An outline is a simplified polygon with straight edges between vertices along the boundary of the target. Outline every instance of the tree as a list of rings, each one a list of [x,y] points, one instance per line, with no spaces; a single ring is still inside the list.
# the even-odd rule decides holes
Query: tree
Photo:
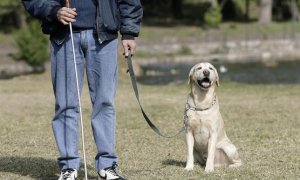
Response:
[[[245,3],[245,9],[244,20],[248,21],[249,19],[250,5],[250,0],[246,0]]]
[[[291,0],[291,6],[292,20],[295,21],[299,21],[299,13],[296,0]]]
[[[221,9],[219,5],[217,0],[210,0],[211,5],[209,9],[205,12],[204,16],[204,20],[205,24],[209,27],[215,28],[218,27],[222,20],[222,16]]]
[[[2,20],[3,21],[9,21],[13,22],[13,25],[18,28],[26,26],[26,14],[24,8],[23,8],[20,0],[1,0],[0,3],[0,24]]]
[[[17,53],[13,55],[13,58],[17,60],[22,60],[24,61],[33,67],[34,72],[43,72],[45,69],[44,63],[48,60],[49,53],[48,50],[49,49],[48,45],[48,37],[42,33],[40,28],[40,24],[37,20],[33,20],[28,26],[28,28],[22,28],[17,31],[16,30],[15,36],[16,46],[17,44],[19,50]]]
[[[266,24],[271,23],[272,21],[272,0],[260,0],[259,2],[260,10],[259,19],[259,23]]]

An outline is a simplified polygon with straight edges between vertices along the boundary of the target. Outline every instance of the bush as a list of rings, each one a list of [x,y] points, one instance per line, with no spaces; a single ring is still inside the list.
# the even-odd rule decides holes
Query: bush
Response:
[[[28,28],[21,29],[17,31],[14,35],[15,41],[18,47],[19,51],[19,52],[13,55],[14,59],[19,60],[23,60],[33,67],[34,71],[37,72],[42,72],[45,70],[44,65],[45,61],[49,58],[49,46],[48,41],[49,43],[47,36],[42,33],[41,30],[40,23],[37,21],[33,21],[29,24]]]
[[[214,6],[210,8],[204,15],[204,20],[205,24],[209,27],[215,28],[218,27],[222,20],[222,17],[221,10],[218,6]]]

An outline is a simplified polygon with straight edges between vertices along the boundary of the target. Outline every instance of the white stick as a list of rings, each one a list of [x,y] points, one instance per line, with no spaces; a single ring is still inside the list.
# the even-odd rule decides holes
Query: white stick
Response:
[[[87,175],[87,165],[86,160],[85,145],[84,134],[83,119],[81,105],[80,95],[79,84],[77,69],[76,58],[74,44],[73,33],[72,29],[72,25],[73,24],[69,23],[70,32],[72,48],[73,56],[74,65],[75,73],[76,78],[77,92],[79,107],[80,118],[81,132],[82,141],[83,155],[84,166],[85,176],[85,180],[88,180]]]

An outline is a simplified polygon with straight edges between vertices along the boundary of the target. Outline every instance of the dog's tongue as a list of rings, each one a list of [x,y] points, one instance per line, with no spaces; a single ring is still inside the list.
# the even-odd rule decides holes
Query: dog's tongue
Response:
[[[205,81],[201,83],[202,86],[206,88],[210,86],[210,83],[209,82],[205,82]]]

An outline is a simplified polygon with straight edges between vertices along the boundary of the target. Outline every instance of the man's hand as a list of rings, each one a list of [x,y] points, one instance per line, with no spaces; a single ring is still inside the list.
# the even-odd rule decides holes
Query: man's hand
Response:
[[[71,8],[63,7],[57,11],[57,17],[58,21],[59,21],[65,25],[69,24],[71,21],[71,23],[77,21],[75,20],[76,14],[77,16],[76,10],[75,8]]]
[[[136,44],[135,40],[122,40],[122,44],[124,52],[123,54],[126,58],[129,54],[129,50],[132,56],[133,54],[134,56],[136,48]]]

